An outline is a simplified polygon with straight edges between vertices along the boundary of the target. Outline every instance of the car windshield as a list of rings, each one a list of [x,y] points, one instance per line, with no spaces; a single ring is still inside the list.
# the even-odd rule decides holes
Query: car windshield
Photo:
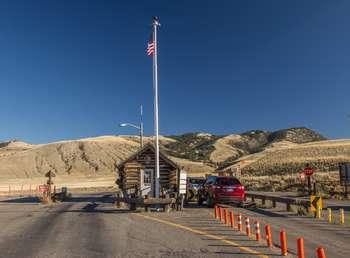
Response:
[[[224,185],[228,186],[233,185],[238,185],[241,183],[237,180],[239,179],[233,178],[217,178],[216,183],[216,184],[220,185]]]

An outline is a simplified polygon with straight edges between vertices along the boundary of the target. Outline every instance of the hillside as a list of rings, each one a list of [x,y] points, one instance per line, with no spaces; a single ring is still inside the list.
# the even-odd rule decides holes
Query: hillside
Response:
[[[169,137],[176,140],[164,145],[164,147],[170,155],[194,161],[203,161],[214,165],[218,167],[224,167],[233,163],[241,157],[252,154],[261,152],[267,148],[273,148],[281,142],[284,142],[290,144],[297,144],[327,140],[326,138],[314,131],[307,128],[301,128],[296,128],[284,129],[273,132],[258,130],[253,130],[240,134],[232,134],[223,136],[219,136],[202,133],[192,133],[176,136],[171,136]]]
[[[139,145],[137,137],[120,136],[103,136],[100,137],[69,141],[64,141],[41,145],[31,145],[18,142],[4,143],[0,149],[0,178],[27,178],[42,177],[47,171],[52,170],[59,176],[71,175],[76,177],[85,176],[109,176],[115,173],[116,164],[120,162],[139,149]],[[195,162],[174,158],[178,163],[182,165],[189,171],[195,173],[199,173],[204,169],[214,171],[211,167],[206,166],[200,162]],[[161,143],[165,144],[171,142],[171,139],[161,138]],[[145,142],[151,140],[146,137]]]
[[[160,137],[161,149],[167,153],[171,159],[185,167],[190,175],[202,175],[213,172],[217,168],[235,168],[243,159],[242,172],[247,175],[262,175],[288,173],[296,173],[307,161],[322,171],[334,170],[338,162],[350,160],[350,141],[326,141],[323,136],[307,128],[291,128],[272,132],[255,130],[243,133],[220,136],[204,133],[190,133],[176,136]],[[97,177],[114,175],[116,165],[139,148],[137,136],[102,136],[77,140],[55,142],[49,144],[33,145],[18,141],[11,141],[0,143],[0,178],[27,178],[42,177],[48,170],[52,170],[58,175],[80,177]],[[150,141],[151,137],[145,137],[145,142]]]
[[[323,141],[301,144],[295,144],[285,141],[270,146],[261,152],[241,157],[230,166],[225,167],[225,169],[235,169],[240,166],[242,173],[246,175],[256,176],[267,175],[285,175],[302,171],[306,163],[309,163],[315,170],[322,171],[334,171],[338,169],[338,162],[350,162],[350,140],[327,140]]]

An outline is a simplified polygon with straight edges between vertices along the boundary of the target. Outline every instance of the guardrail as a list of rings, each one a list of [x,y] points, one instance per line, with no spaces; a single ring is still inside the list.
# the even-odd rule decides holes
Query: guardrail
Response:
[[[262,205],[265,205],[267,200],[272,202],[272,206],[275,208],[276,207],[276,203],[281,203],[286,204],[286,207],[287,211],[291,211],[291,205],[299,206],[303,207],[307,209],[310,207],[310,200],[307,200],[294,197],[282,197],[271,195],[265,194],[261,194],[249,192],[246,192],[246,197],[251,199],[253,203],[254,201],[255,203],[255,199],[259,199],[262,201]]]

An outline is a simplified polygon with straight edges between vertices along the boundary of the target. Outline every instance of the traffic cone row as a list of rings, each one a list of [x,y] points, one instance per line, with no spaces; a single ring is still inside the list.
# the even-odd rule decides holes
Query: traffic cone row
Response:
[[[214,205],[214,218],[219,220],[222,223],[229,226],[234,229],[236,228],[239,232],[243,232],[242,221],[242,214],[240,213],[236,214],[237,222],[237,227],[235,221],[235,214],[233,210],[229,212],[227,208],[224,209],[220,206]],[[286,256],[288,252],[287,245],[286,230],[281,230],[279,235],[280,237],[280,242],[281,256]],[[304,245],[304,238],[297,238],[297,258],[305,258]],[[272,248],[273,244],[271,230],[270,225],[266,224],[264,228],[265,230],[265,238],[267,247]],[[261,238],[260,225],[259,221],[254,221],[255,240],[260,242]],[[245,234],[249,237],[251,236],[250,221],[250,217],[245,217],[245,227],[246,231]],[[321,246],[316,249],[316,254],[317,258],[326,258],[324,249]]]

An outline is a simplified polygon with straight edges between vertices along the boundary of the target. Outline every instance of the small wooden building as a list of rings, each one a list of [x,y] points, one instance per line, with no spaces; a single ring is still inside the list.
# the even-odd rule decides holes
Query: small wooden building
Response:
[[[155,197],[155,181],[156,177],[155,164],[155,149],[154,144],[148,143],[140,150],[116,166],[119,179],[119,187],[124,191],[136,189],[141,196],[146,196]],[[179,186],[179,182],[181,167],[171,160],[161,151],[159,153],[160,181],[160,189],[164,191],[173,192],[177,193]]]

